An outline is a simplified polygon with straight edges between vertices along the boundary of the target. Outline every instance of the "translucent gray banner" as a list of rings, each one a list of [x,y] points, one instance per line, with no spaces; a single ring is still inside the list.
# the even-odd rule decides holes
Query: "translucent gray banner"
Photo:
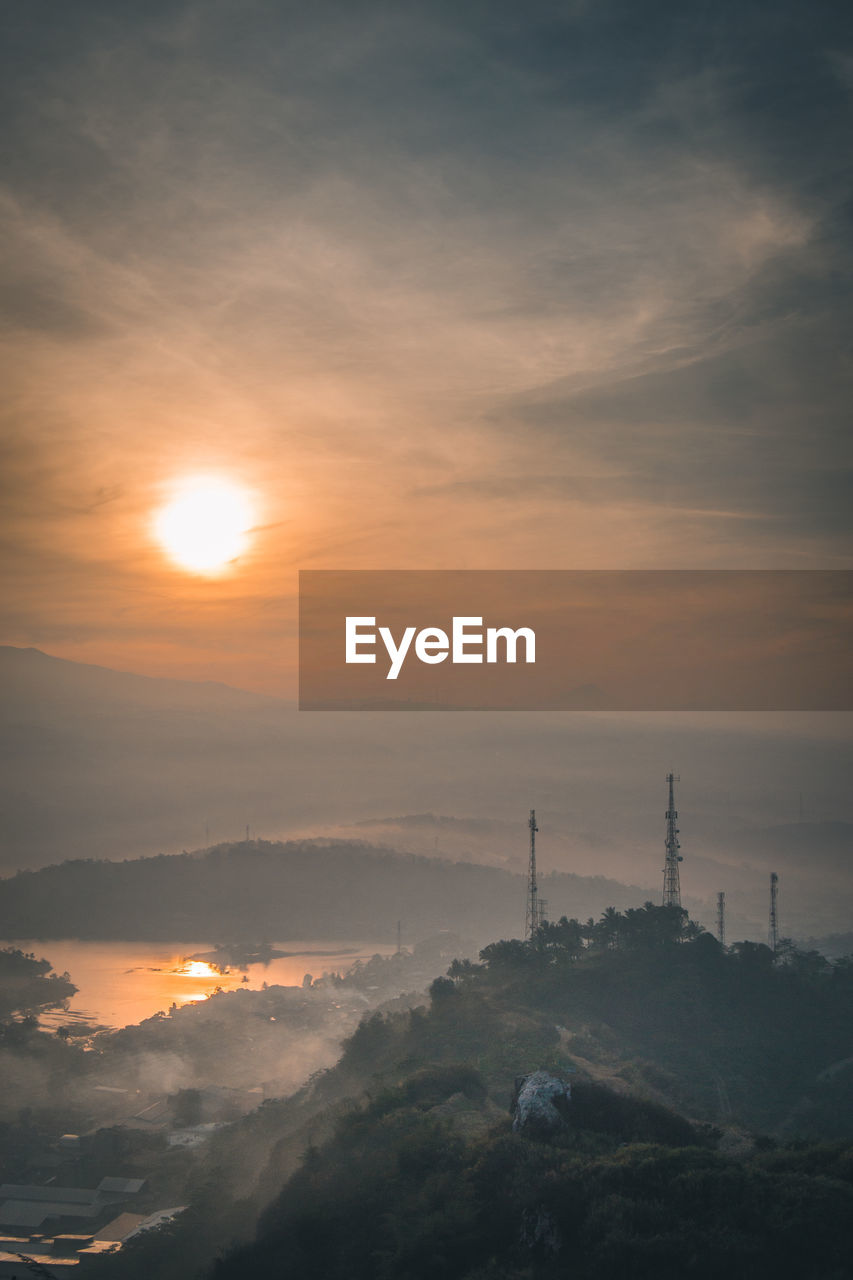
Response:
[[[500,571],[311,571],[300,572],[300,710],[848,710],[852,708],[851,655],[853,571]]]

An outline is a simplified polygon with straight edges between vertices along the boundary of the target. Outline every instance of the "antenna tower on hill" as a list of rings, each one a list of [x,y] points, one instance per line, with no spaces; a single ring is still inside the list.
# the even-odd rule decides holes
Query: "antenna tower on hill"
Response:
[[[777,953],[779,944],[778,927],[778,873],[772,872],[770,879],[770,903],[768,937],[768,944],[774,955]]]
[[[547,903],[539,897],[537,879],[535,837],[538,830],[535,817],[535,810],[531,809],[529,814],[530,846],[525,926],[525,939],[530,940],[534,935],[539,927],[546,919],[546,910]]]
[[[665,843],[666,855],[664,871],[663,905],[681,907],[679,864],[683,860],[679,853],[680,845],[678,838],[679,830],[677,824],[678,814],[674,804],[674,781],[680,781],[680,776],[671,772],[667,775],[668,789],[668,808],[666,814],[666,839]]]

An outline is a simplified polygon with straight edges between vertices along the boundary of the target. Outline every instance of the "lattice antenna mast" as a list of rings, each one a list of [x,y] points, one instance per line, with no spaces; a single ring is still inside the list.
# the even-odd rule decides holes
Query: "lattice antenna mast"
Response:
[[[545,901],[539,897],[537,877],[535,837],[539,829],[536,823],[535,810],[531,809],[528,823],[530,834],[529,862],[525,926],[525,939],[530,941],[538,928],[546,919],[545,910],[547,905]]]
[[[725,948],[726,942],[726,896],[724,891],[720,891],[717,896],[717,937],[721,947]]]
[[[677,823],[678,814],[674,804],[674,781],[680,781],[680,776],[669,772],[667,776],[668,788],[668,808],[666,814],[666,839],[665,843],[666,855],[664,871],[663,905],[681,907],[679,863],[683,860],[679,853],[680,845],[678,838],[679,830]]]
[[[774,955],[777,953],[779,944],[778,925],[778,873],[772,872],[770,879],[770,904],[769,917],[768,944]]]

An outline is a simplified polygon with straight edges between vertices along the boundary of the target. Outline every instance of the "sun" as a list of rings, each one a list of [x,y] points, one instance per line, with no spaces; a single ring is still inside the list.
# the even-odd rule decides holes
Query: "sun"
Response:
[[[186,570],[207,575],[218,575],[246,550],[253,521],[252,503],[248,492],[230,481],[213,477],[198,477],[184,480],[177,486],[173,497],[155,514],[154,523],[155,536],[171,560]]]

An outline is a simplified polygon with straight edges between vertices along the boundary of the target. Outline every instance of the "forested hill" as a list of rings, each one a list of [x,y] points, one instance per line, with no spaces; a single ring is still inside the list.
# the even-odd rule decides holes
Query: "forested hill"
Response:
[[[162,856],[117,862],[76,860],[32,872],[24,871],[2,882],[0,897],[0,937],[165,940],[204,938],[226,941],[323,938],[393,940],[399,919],[409,940],[445,928],[476,940],[518,932],[523,921],[525,879],[500,869],[410,855],[351,841],[250,842],[220,845],[201,853]],[[611,901],[622,905],[643,900],[642,891],[602,878],[558,874],[542,877],[543,891],[557,910],[585,916],[596,915]]]
[[[315,1280],[553,1280],[569,1275],[581,1280],[682,1280],[734,1276],[762,1280],[846,1280],[853,1243],[853,1122],[849,1087],[853,1041],[853,967],[788,947],[775,959],[763,945],[739,944],[727,951],[672,909],[650,906],[606,913],[593,925],[566,919],[546,928],[532,944],[504,940],[484,948],[480,963],[458,962],[431,986],[429,1007],[370,1015],[345,1044],[342,1060],[289,1104],[269,1104],[261,1114],[265,1128],[281,1125],[282,1139],[248,1200],[224,1198],[214,1162],[236,1159],[239,1144],[252,1142],[249,1122],[229,1136],[231,1148],[211,1149],[205,1190],[165,1238],[142,1237],[108,1263],[108,1280],[251,1279],[274,1275]],[[571,1083],[563,1128],[543,1135],[510,1128],[510,1102],[516,1077],[542,1069]],[[269,1203],[256,1231],[256,1207]]]

